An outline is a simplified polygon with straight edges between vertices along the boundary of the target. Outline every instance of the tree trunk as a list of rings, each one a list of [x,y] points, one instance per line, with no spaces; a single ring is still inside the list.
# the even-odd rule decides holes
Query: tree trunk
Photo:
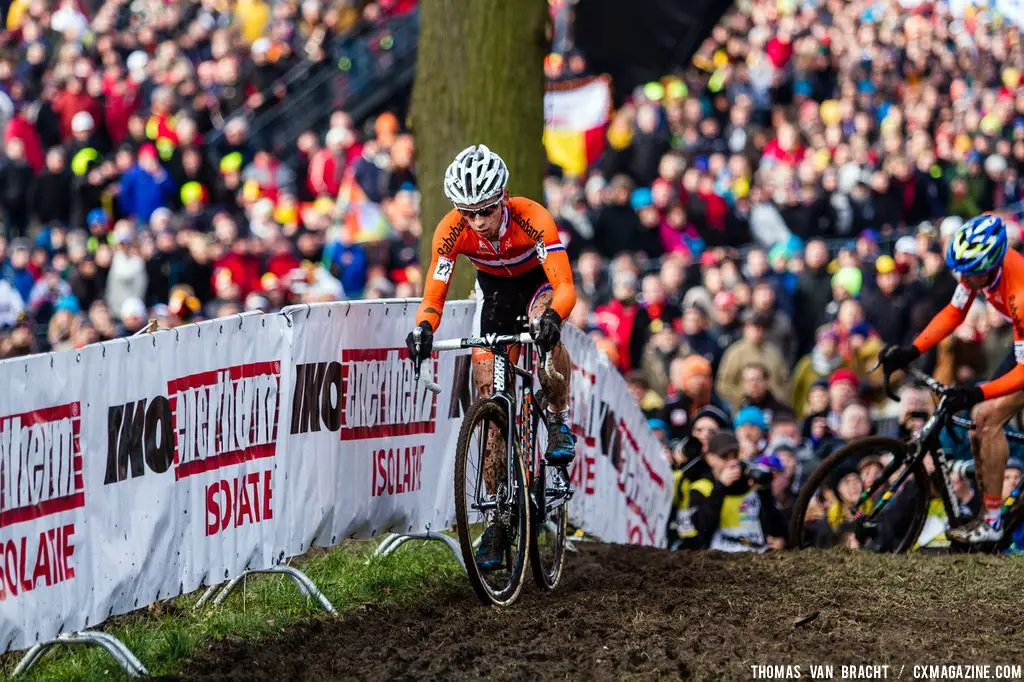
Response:
[[[542,201],[542,181],[547,158],[542,144],[544,83],[543,62],[548,43],[544,35],[548,9],[544,0],[424,0],[421,4],[416,76],[413,89],[410,118],[417,145],[417,176],[422,197],[421,211],[423,230],[420,253],[424,271],[430,262],[432,236],[437,222],[452,208],[442,190],[444,171],[459,151],[472,144],[484,144],[502,156],[509,168],[509,192]],[[461,256],[452,283],[449,298],[465,298],[471,293],[476,269]]]

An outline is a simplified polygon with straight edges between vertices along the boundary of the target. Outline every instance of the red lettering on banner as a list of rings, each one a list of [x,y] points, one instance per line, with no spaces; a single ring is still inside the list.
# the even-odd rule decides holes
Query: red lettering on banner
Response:
[[[0,546],[0,602],[37,589],[53,586],[75,578],[75,570],[71,562],[75,549],[72,539],[76,528],[73,523],[15,539],[8,539],[6,543]]]
[[[400,448],[381,449],[373,452],[371,491],[371,496],[396,495],[421,490],[422,456],[425,450],[424,444]]]
[[[381,348],[377,349],[346,349],[342,350],[341,379],[340,440],[355,440],[431,433],[435,432],[437,411],[436,396],[427,390],[425,381],[416,381],[407,348]],[[437,371],[437,361],[433,359],[435,375]]]
[[[656,472],[649,461],[640,451],[638,443],[624,420],[619,420],[618,429],[624,440],[622,455],[623,468],[619,473],[617,484],[620,491],[624,493],[627,507],[640,521],[643,526],[643,531],[653,545],[656,536],[655,527],[660,519],[658,509],[657,488],[664,489],[665,485],[664,479]],[[654,486],[641,484],[641,476],[645,476]],[[655,520],[653,524],[648,518],[647,512],[655,511]]]
[[[238,491],[238,497],[237,514],[235,520],[235,527],[241,526],[247,523],[252,523],[253,519],[252,506],[249,499],[248,488],[245,483],[240,479],[235,479],[236,487]],[[250,474],[245,477],[246,481],[255,484],[258,480],[258,474]]]
[[[586,454],[582,456],[578,456],[574,459],[570,469],[570,480],[572,487],[576,490],[582,490],[584,494],[589,496],[594,495],[596,491],[594,484],[595,479],[596,459],[593,455]]]
[[[269,520],[273,518],[273,515],[271,501],[272,497],[271,474],[271,470],[264,471],[263,480],[263,510],[262,512],[264,520]]]
[[[213,536],[231,527],[237,528],[246,525],[255,524],[273,518],[271,499],[272,495],[272,471],[256,472],[241,475],[235,478],[216,481],[206,487],[206,536]]]
[[[168,397],[173,416],[175,480],[244,462],[275,456],[278,429],[280,362],[267,361],[202,372],[169,381],[167,385]]]
[[[80,403],[73,403],[34,410],[19,414],[0,416],[0,528],[50,515],[83,507],[85,498],[79,435],[81,426]]]
[[[627,535],[629,544],[644,545],[644,537],[642,529],[640,527],[633,524],[627,524]]]

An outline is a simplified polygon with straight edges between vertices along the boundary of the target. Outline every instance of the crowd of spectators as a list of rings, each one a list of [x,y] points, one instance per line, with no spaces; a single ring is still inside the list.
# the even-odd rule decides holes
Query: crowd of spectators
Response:
[[[892,430],[906,429],[931,403],[905,400],[897,410],[882,394],[872,366],[883,343],[906,343],[950,297],[955,283],[943,264],[943,242],[963,220],[986,210],[1005,213],[1016,248],[1024,159],[1024,54],[1019,27],[974,7],[955,18],[944,1],[907,7],[896,0],[740,0],[698,50],[691,67],[636,89],[610,121],[603,155],[582,177],[550,167],[544,193],[577,271],[579,301],[570,321],[588,332],[624,375],[677,470],[677,493],[670,531],[675,546],[777,547],[795,491],[821,457],[846,440],[880,430],[879,416],[894,416]],[[289,95],[285,74],[303,63],[323,63],[330,38],[367,23],[375,49],[388,50],[387,19],[413,9],[415,0],[262,0],[159,2],[152,0],[13,0],[3,17],[7,31],[0,36],[0,115],[5,137],[0,169],[0,358],[70,348],[137,332],[153,317],[163,328],[247,309],[275,310],[291,302],[418,295],[421,276],[417,256],[421,228],[412,139],[389,112],[358,129],[342,110],[332,116],[325,136],[306,131],[295,140],[298,161],[286,165],[248,124]],[[963,327],[928,356],[927,365],[942,382],[968,381],[989,375],[1010,345],[1010,326],[978,302]],[[564,15],[554,22],[560,58],[545,61],[550,79],[587,73],[586,58],[572,48]],[[756,524],[762,540],[738,539],[717,526],[725,516]],[[702,445],[696,457],[681,446],[691,435]]]
[[[2,16],[6,30],[0,36],[0,126],[3,132],[0,185],[0,358],[76,347],[137,332],[153,317],[163,328],[249,309],[273,310],[291,302],[413,293],[415,250],[419,229],[412,142],[391,113],[380,117],[360,131],[342,110],[332,115],[326,136],[307,131],[296,140],[298,161],[287,165],[254,123],[303,83],[285,77],[297,69],[317,67],[330,59],[330,40],[357,30],[380,54],[390,49],[388,20],[415,9],[416,0],[260,0],[160,2],[156,0],[13,0]]]
[[[551,172],[544,189],[578,272],[579,301],[573,315],[623,373],[676,468],[676,500],[669,531],[672,544],[736,550],[781,546],[796,491],[821,459],[848,440],[873,433],[905,433],[934,406],[928,393],[906,387],[918,400],[889,401],[882,392],[880,371],[871,371],[884,344],[907,344],[950,299],[956,283],[944,264],[945,241],[964,220],[988,211],[1007,218],[1012,246],[1019,248],[1024,148],[1024,91],[1021,87],[1021,28],[990,12],[968,7],[963,16],[953,17],[947,4],[821,0],[810,2],[747,0],[729,12],[700,47],[690,68],[639,87],[611,119],[604,155],[581,177]],[[945,384],[988,378],[1012,346],[1012,327],[998,313],[977,301],[964,324],[921,363]],[[548,62],[550,78],[585,73],[585,62],[572,51]],[[865,462],[862,483],[881,469]],[[687,436],[698,438],[702,447],[687,453]],[[761,468],[773,473],[758,483]],[[970,459],[964,445],[955,454]]]

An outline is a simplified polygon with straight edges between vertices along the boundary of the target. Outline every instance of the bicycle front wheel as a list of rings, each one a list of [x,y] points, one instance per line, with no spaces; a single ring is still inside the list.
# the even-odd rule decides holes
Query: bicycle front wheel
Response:
[[[548,510],[552,502],[547,490],[550,486],[550,474],[544,460],[547,438],[546,422],[541,418],[541,409],[538,408],[533,417],[533,449],[535,478],[531,483],[531,498],[534,506],[531,514],[532,526],[532,541],[530,547],[530,562],[535,584],[544,589],[553,590],[559,583],[563,569],[566,544],[568,513],[568,503],[563,500],[556,502],[557,506]]]
[[[502,606],[511,604],[518,597],[524,580],[530,537],[530,505],[528,500],[526,474],[521,458],[515,453],[507,453],[508,415],[498,403],[485,399],[477,402],[468,410],[460,431],[457,448],[454,479],[457,530],[468,577],[477,595],[484,604]],[[510,476],[507,470],[510,463],[513,468]]]
[[[822,547],[841,547],[879,552],[902,553],[915,548],[925,522],[931,490],[927,473],[920,458],[911,458],[905,444],[901,440],[885,437],[866,437],[849,443],[839,448],[822,462],[802,487],[792,513],[790,529],[790,544],[797,548]]]

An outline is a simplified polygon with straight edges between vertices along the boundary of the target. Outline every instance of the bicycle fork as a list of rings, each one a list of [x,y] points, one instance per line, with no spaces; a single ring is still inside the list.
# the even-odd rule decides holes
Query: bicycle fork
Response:
[[[504,455],[505,461],[505,476],[503,482],[495,482],[496,490],[487,493],[484,472],[488,458],[489,432],[492,424],[482,433],[483,440],[482,448],[483,460],[477,477],[476,496],[471,508],[489,517],[494,514],[508,515],[511,505],[518,495],[518,485],[515,471],[517,451],[515,440],[516,433],[515,424],[515,413],[507,394],[503,391],[491,396],[490,401],[498,404],[506,416],[507,429]],[[496,365],[499,356],[495,354]],[[502,518],[504,524],[509,520]]]

